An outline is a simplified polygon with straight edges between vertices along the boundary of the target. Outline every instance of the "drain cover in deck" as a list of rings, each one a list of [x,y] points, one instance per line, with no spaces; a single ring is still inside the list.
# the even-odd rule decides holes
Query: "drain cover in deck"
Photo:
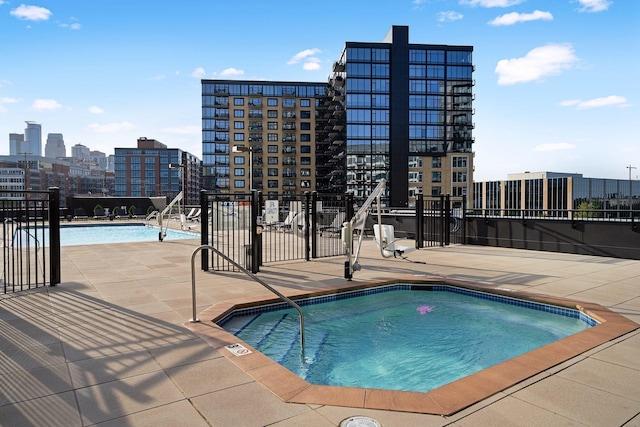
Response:
[[[344,420],[340,423],[340,427],[382,427],[382,425],[377,421],[371,418],[363,416],[354,416]]]

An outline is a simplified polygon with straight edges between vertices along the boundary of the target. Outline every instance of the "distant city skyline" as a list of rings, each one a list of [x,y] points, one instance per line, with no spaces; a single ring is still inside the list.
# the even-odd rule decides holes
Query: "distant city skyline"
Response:
[[[422,43],[474,46],[475,82],[475,180],[480,181],[505,179],[508,174],[529,171],[557,171],[604,178],[636,178],[640,170],[640,147],[635,139],[640,87],[635,81],[640,64],[639,26],[640,2],[600,0],[409,0],[392,3],[379,1],[341,3],[339,13],[324,3],[249,0],[227,4],[198,0],[183,4],[141,1],[117,4],[104,0],[55,2],[51,0],[22,4],[0,0],[0,55],[6,60],[0,68],[0,139],[0,154],[9,154],[9,133],[23,133],[25,120],[42,124],[42,134],[61,133],[69,147],[79,143],[111,155],[116,147],[133,147],[140,136],[148,136],[201,157],[200,78],[326,82],[333,62],[347,41],[380,41],[380,29],[400,24],[411,26],[411,38]],[[332,30],[323,30],[330,21]]]

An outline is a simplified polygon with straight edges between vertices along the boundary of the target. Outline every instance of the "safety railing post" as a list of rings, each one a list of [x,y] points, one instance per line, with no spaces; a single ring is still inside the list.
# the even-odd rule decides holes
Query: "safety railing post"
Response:
[[[318,213],[317,210],[317,205],[318,195],[316,191],[311,192],[311,223],[310,221],[311,229],[311,258],[317,258],[317,247],[318,243],[317,224]]]
[[[304,240],[304,250],[305,260],[308,261],[310,260],[310,220],[311,214],[310,210],[311,204],[311,195],[309,191],[305,191],[303,195],[304,197],[304,203],[303,212],[304,218],[303,222]]]
[[[261,245],[260,233],[258,230],[258,216],[261,212],[257,190],[252,190],[250,195],[251,205],[250,232],[251,256],[251,272],[255,274],[259,271],[258,247]]]
[[[415,233],[416,237],[415,244],[416,249],[419,249],[423,247],[424,231],[424,201],[423,194],[418,194],[416,198],[416,203],[415,207],[416,211],[416,222]]]
[[[447,247],[450,243],[450,235],[451,213],[451,204],[450,195],[446,193],[445,198],[445,204],[444,209],[445,219],[444,221],[445,225],[444,230],[445,244]]]
[[[55,286],[61,282],[61,265],[60,242],[60,189],[56,187],[52,187],[48,189],[49,191],[49,210],[48,214],[49,224],[49,254],[50,282],[50,286]]]
[[[201,190],[200,195],[201,223],[201,245],[208,245],[209,235],[209,210],[208,199],[206,190]],[[208,252],[207,248],[203,248],[201,252],[201,271],[208,271],[209,267],[209,263]]]

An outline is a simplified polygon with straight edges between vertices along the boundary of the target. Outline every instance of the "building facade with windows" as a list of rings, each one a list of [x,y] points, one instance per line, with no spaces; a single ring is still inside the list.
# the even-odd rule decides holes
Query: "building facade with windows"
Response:
[[[199,204],[201,166],[200,161],[196,156],[177,148],[168,148],[165,144],[153,139],[142,137],[137,140],[137,148],[115,148],[115,188],[114,195],[121,197],[153,197],[166,196],[172,200],[184,187],[185,195],[185,204]]]
[[[536,216],[553,216],[568,217],[571,211],[608,211],[610,216],[617,212],[622,213],[640,210],[640,180],[587,178],[580,174],[545,172],[527,172],[518,174],[509,174],[505,181],[474,182],[473,187],[473,208],[477,211],[485,212],[489,215],[509,216],[522,214]]]
[[[261,190],[264,194],[275,193],[293,194],[306,190],[323,189],[323,185],[318,185],[315,170],[320,154],[317,128],[320,122],[318,118],[326,100],[326,83],[268,82],[228,80],[202,80],[203,139],[203,185],[205,189],[231,193],[247,193],[252,189]]]
[[[203,187],[209,190],[238,193],[248,191],[249,187],[275,193],[299,192],[303,190],[350,192],[357,197],[367,197],[382,178],[388,180],[387,197],[389,206],[412,206],[418,193],[433,194],[470,195],[473,181],[472,122],[473,81],[472,46],[409,44],[409,29],[405,26],[393,26],[382,43],[347,42],[326,83],[298,83],[210,80],[202,80],[203,134]],[[253,186],[247,183],[249,153],[232,154],[233,145],[251,146]]]

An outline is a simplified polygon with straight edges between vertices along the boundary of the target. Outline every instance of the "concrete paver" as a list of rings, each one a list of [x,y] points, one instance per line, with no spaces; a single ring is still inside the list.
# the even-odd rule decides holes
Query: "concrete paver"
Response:
[[[96,424],[127,426],[149,425],[328,426],[354,415],[372,416],[386,426],[580,425],[607,426],[635,425],[640,418],[640,363],[637,355],[640,350],[639,330],[532,378],[449,417],[344,407],[285,403],[250,376],[240,371],[215,349],[181,325],[191,317],[191,283],[190,256],[198,240],[133,244],[93,245],[63,248],[62,283],[55,287],[0,297],[0,426],[67,426]],[[640,315],[640,261],[474,246],[457,246],[425,249],[411,253],[409,258],[426,264],[409,263],[398,259],[382,259],[370,239],[363,244],[360,262],[364,270],[356,272],[353,282],[377,280],[402,275],[437,276],[449,279],[460,279],[490,286],[577,298],[602,305],[638,323]],[[293,261],[263,265],[259,276],[288,296],[320,286],[339,287],[348,284],[343,278],[343,256],[309,261]],[[270,294],[265,289],[238,272],[197,272],[198,313],[219,302]]]

